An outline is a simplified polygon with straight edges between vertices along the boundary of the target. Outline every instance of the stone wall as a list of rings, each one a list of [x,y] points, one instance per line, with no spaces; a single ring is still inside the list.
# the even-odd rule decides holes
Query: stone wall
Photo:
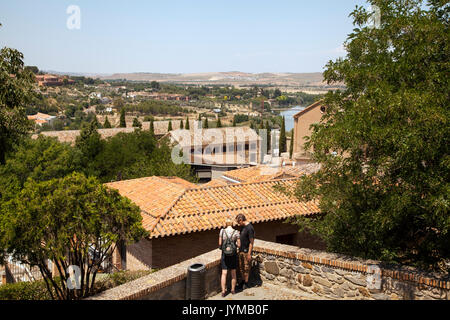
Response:
[[[450,300],[450,283],[448,275],[436,274],[427,274],[416,269],[405,267],[396,268],[384,266],[378,261],[357,259],[352,257],[290,246],[256,240],[255,242],[253,271],[263,282],[267,281],[303,291],[325,299],[360,299],[379,300],[402,299],[408,300],[423,299],[439,299]],[[376,268],[370,266],[378,266],[376,273],[370,272]],[[378,272],[380,277],[376,278]]]
[[[126,267],[130,270],[159,269],[167,267],[197,256],[218,248],[219,229],[196,232],[186,234],[141,241],[137,243],[127,247]],[[306,248],[323,249],[323,244],[318,238],[306,233],[298,233],[298,227],[281,221],[270,221],[266,222],[254,224],[256,238],[267,241],[276,242],[276,237],[295,233],[294,244],[300,247]]]

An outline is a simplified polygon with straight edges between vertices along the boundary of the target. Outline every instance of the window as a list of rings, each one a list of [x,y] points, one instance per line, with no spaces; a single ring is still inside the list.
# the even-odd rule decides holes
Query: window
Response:
[[[321,113],[325,113],[326,109],[326,107],[325,106],[321,106],[320,109]]]

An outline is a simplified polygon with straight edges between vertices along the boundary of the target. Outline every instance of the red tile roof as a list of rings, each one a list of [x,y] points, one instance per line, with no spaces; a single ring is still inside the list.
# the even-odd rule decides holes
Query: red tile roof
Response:
[[[303,203],[278,191],[273,187],[280,185],[289,188],[295,187],[296,179],[288,179],[255,183],[248,183],[214,187],[204,187],[188,188],[163,178],[151,177],[110,183],[106,185],[119,191],[122,195],[127,197],[142,208],[143,225],[150,233],[150,238],[155,238],[215,229],[223,227],[228,217],[234,218],[237,214],[242,213],[253,223],[284,219],[299,215],[310,215],[318,213],[319,209],[316,202]]]

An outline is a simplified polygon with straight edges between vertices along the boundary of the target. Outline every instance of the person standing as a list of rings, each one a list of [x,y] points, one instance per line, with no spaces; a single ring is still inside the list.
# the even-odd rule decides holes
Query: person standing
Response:
[[[237,279],[236,271],[237,267],[237,259],[238,249],[240,246],[240,238],[239,231],[232,228],[233,222],[231,218],[226,219],[226,228],[220,230],[219,239],[219,247],[222,251],[221,263],[222,273],[221,277],[222,297],[226,296],[226,284],[227,274],[228,270],[231,270],[231,275],[232,279],[231,284],[231,293],[235,295],[235,291]]]
[[[244,289],[249,287],[248,283],[250,272],[253,247],[255,235],[255,231],[251,223],[247,221],[245,215],[239,213],[236,217],[237,222],[242,228],[240,235],[240,239],[239,258],[239,267],[243,281],[238,285]]]

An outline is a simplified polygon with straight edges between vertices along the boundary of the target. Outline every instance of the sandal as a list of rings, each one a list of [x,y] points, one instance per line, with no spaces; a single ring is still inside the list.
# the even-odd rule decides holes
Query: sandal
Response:
[[[222,297],[224,297],[226,296],[226,292],[222,292],[221,296],[222,294]]]

